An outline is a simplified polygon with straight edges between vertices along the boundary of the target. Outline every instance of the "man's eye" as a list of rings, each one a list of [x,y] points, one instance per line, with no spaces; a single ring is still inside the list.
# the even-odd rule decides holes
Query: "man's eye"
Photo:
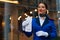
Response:
[[[43,6],[42,8],[44,8]]]
[[[40,8],[46,8],[43,6],[41,7],[37,7]]]

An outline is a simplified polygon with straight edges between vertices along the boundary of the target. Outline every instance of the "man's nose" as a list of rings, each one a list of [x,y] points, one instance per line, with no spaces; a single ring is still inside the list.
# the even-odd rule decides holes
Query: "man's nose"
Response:
[[[40,12],[42,12],[42,9],[40,9]]]

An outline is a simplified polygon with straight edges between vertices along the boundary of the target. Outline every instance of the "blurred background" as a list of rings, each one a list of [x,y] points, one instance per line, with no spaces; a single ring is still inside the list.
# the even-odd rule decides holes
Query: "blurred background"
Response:
[[[56,40],[60,40],[60,0],[0,0],[0,40],[33,40],[33,34],[30,38],[26,37],[26,36],[21,30],[21,17],[23,18],[27,15],[24,16],[25,13],[29,13],[32,14],[33,17],[36,17],[37,16],[36,11],[37,13],[37,7],[38,3],[42,1],[46,3],[47,3],[48,7],[48,11],[47,9],[48,12],[47,12],[50,17],[50,18],[54,19],[56,25],[57,31],[57,36],[58,34],[57,38],[54,39]],[[24,17],[22,17],[22,16],[23,16]]]

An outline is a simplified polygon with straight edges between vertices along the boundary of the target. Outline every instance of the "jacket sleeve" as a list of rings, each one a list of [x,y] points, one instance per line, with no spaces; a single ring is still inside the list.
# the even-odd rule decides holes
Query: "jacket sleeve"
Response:
[[[54,20],[51,25],[52,25],[51,28],[51,33],[50,31],[49,35],[51,38],[56,38],[57,37],[56,26],[55,27]]]
[[[26,36],[29,37],[32,35],[32,29],[31,28],[32,26],[30,22],[32,20],[27,19],[29,20],[24,21],[22,24],[22,29]]]
[[[27,37],[28,37],[32,36],[32,32],[27,32],[23,31]]]

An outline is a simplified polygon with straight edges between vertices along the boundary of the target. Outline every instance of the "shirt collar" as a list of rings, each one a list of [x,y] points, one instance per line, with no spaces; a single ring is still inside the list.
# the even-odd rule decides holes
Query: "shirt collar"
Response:
[[[39,19],[43,18],[39,16]],[[45,19],[46,19],[46,17],[42,17]]]

